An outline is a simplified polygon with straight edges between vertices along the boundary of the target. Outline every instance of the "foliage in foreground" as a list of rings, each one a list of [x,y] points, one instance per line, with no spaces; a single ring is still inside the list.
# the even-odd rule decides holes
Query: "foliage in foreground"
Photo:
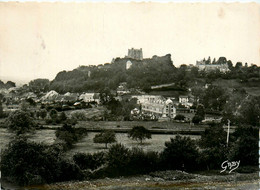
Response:
[[[63,158],[60,147],[56,146],[49,146],[32,142],[24,138],[17,138],[9,144],[8,149],[4,150],[1,156],[1,168],[2,176],[7,180],[13,183],[18,183],[19,185],[38,184],[55,182],[59,181],[74,180],[78,180],[83,179],[83,174],[77,165],[71,163]]]
[[[171,169],[188,169],[195,168],[196,164],[196,160],[199,154],[198,150],[196,146],[195,142],[188,137],[182,137],[178,135],[174,138],[170,138],[172,139],[168,142],[165,142],[165,146],[166,146],[164,150],[161,154],[162,163],[164,167],[164,168]]]
[[[213,125],[204,132],[200,141],[196,141],[192,140],[188,137],[177,136],[169,141],[165,143],[165,147],[161,154],[153,151],[147,152],[142,149],[136,148],[130,149],[121,144],[113,144],[107,152],[102,152],[91,154],[78,153],[73,156],[73,160],[65,160],[63,157],[63,148],[58,145],[48,146],[31,142],[25,139],[19,138],[12,142],[2,155],[1,170],[4,177],[12,182],[16,182],[22,185],[28,184],[47,183],[70,180],[77,180],[93,178],[110,177],[131,175],[142,174],[146,174],[154,171],[174,169],[180,170],[191,171],[210,169],[215,169],[220,170],[222,162],[228,159],[231,161],[241,161],[241,168],[246,168],[240,171],[253,171],[247,169],[248,166],[256,166],[258,159],[258,150],[257,146],[258,138],[258,128],[244,126],[237,128],[235,133],[231,135],[230,142],[227,150],[226,141],[226,134],[222,127],[217,125]]]

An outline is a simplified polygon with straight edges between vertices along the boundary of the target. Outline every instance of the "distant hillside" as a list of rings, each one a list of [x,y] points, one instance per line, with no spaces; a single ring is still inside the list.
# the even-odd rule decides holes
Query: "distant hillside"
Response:
[[[171,54],[166,55],[161,57],[157,56],[153,56],[151,59],[147,59],[139,60],[128,58],[117,58],[111,63],[107,63],[103,65],[93,66],[82,66],[75,69],[71,71],[65,71],[59,72],[55,78],[51,83],[50,88],[58,92],[63,93],[68,91],[73,92],[99,91],[105,88],[113,89],[117,88],[120,82],[127,82],[129,88],[141,88],[143,89],[150,88],[151,85],[156,85],[173,81],[174,77],[174,72],[175,68],[171,59]],[[131,60],[132,66],[128,69],[126,69],[126,62]]]

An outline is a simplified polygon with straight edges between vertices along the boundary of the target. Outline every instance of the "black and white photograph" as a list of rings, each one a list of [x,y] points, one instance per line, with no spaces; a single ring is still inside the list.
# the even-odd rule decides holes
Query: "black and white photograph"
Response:
[[[1,190],[196,190],[258,190],[260,173],[260,7],[259,1],[246,2],[212,1],[184,1],[108,1],[28,1],[0,1],[0,162]]]

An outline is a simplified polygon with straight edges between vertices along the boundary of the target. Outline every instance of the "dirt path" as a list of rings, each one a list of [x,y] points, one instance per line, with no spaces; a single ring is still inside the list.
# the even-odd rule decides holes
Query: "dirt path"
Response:
[[[167,171],[163,172],[156,172],[149,175],[136,176],[132,177],[109,178],[78,182],[68,182],[46,185],[36,188],[41,190],[61,190],[59,189],[68,190],[83,190],[87,189],[92,190],[149,190],[169,189],[171,190],[184,189],[191,189],[196,190],[200,189],[215,190],[227,189],[232,190],[238,189],[245,190],[251,190],[259,189],[259,182],[258,173],[247,174],[243,174],[235,173],[228,175],[214,175],[208,176],[196,174],[189,174],[184,172],[178,171]]]

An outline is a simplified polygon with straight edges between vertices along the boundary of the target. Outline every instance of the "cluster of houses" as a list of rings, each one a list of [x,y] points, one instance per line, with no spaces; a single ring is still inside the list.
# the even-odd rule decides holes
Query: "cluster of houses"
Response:
[[[81,105],[91,104],[92,105],[96,105],[100,103],[99,93],[72,93],[68,92],[64,94],[60,94],[53,90],[39,96],[32,92],[28,92],[24,93],[18,92],[19,88],[16,88],[12,89],[1,89],[0,92],[3,96],[4,97],[2,101],[3,103],[3,111],[10,112],[8,111],[13,111],[21,109],[24,103],[26,103],[31,102],[27,100],[30,100],[35,104],[34,107],[40,107],[43,105],[47,106],[49,105],[55,107],[55,105],[60,105],[64,108],[75,109],[81,107]]]
[[[173,120],[176,116],[179,113],[183,111],[184,108],[188,113],[192,111],[191,107],[193,104],[193,97],[191,96],[181,96],[180,95],[179,100],[175,100],[175,98],[171,97],[166,98],[160,95],[134,95],[130,97],[132,98],[136,98],[137,102],[140,106],[140,110],[139,111],[136,107],[131,113],[135,116],[140,116],[141,113],[143,118],[144,117],[149,118],[152,120],[166,121]]]
[[[4,95],[3,108],[4,111],[13,111],[21,109],[22,103],[26,100],[30,99],[39,107],[43,105],[47,106],[51,106],[60,105],[64,108],[76,109],[81,107],[82,104],[86,104],[96,105],[100,104],[100,97],[99,93],[72,93],[68,92],[64,94],[60,94],[53,90],[41,95],[42,96],[37,95],[32,92],[20,93],[18,92],[19,88],[7,89],[0,90],[0,93]],[[160,95],[152,95],[143,94],[139,95],[132,95],[128,98],[136,98],[139,106],[130,112],[133,116],[137,116],[141,119],[148,118],[152,120],[170,120],[174,119],[177,113],[185,110],[189,112],[193,102],[192,96],[180,96],[178,101],[172,97],[168,97],[166,98]],[[117,98],[129,93],[126,87],[126,83],[121,83],[117,90]],[[182,107],[178,106],[182,104]]]

